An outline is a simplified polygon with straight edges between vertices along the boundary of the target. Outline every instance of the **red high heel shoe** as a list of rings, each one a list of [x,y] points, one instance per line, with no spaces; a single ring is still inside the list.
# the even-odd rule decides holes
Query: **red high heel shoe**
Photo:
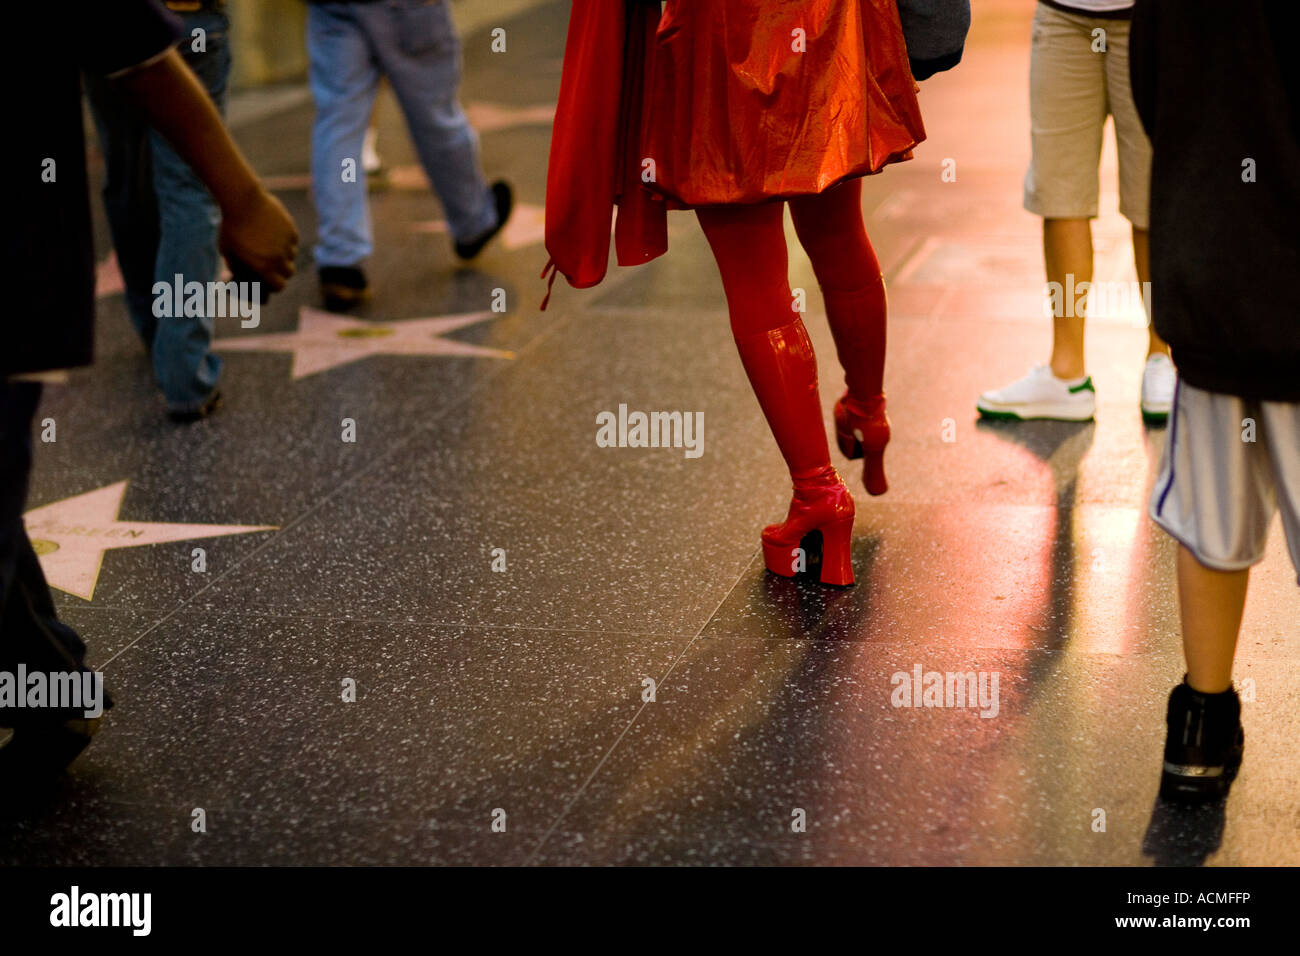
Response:
[[[766,526],[761,534],[765,564],[769,572],[790,578],[808,566],[807,556],[800,554],[799,549],[804,538],[813,531],[820,531],[822,539],[820,582],[828,585],[849,586],[854,583],[850,546],[855,507],[851,493],[832,466],[807,476],[794,478],[794,493],[786,520],[782,523]]]
[[[882,495],[889,489],[883,467],[883,452],[890,439],[890,424],[885,411],[885,397],[883,393],[861,402],[847,393],[833,406],[838,447],[850,459],[864,458],[863,480],[868,493],[874,496]]]
[[[812,564],[799,550],[802,540],[813,531],[821,531],[822,545],[821,582],[845,587],[854,583],[850,547],[854,508],[852,495],[832,466],[822,416],[818,386],[816,358],[802,322],[797,319],[787,325],[756,334],[737,336],[736,342],[745,370],[792,476],[794,494],[786,520],[763,530],[762,539],[765,564],[773,574],[789,577]]]

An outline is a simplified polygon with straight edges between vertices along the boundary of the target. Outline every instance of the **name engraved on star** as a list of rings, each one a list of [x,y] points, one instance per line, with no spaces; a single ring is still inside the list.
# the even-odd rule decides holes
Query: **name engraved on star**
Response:
[[[23,520],[47,581],[51,586],[89,601],[93,599],[105,553],[119,549],[136,548],[198,538],[220,537],[273,530],[269,525],[227,525],[156,522],[136,519],[123,521],[118,518],[128,482],[124,480],[40,506],[26,513]]]
[[[119,538],[138,538],[143,536],[147,533],[145,529],[89,527],[80,525],[62,525],[52,522],[40,522],[27,525],[29,534],[43,533],[50,535],[72,535],[88,537],[101,536]]]

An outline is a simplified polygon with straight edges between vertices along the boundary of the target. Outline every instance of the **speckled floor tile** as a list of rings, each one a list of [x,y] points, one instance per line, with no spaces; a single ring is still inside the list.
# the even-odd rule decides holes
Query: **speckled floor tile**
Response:
[[[97,791],[94,778],[67,779],[45,801],[45,809],[28,811],[0,808],[0,865],[117,866],[329,866],[521,865],[543,832],[509,824],[504,832],[493,832],[490,820],[479,826],[441,824],[437,819],[380,817],[366,813],[263,812],[224,807],[198,808],[183,804],[142,804],[105,801]],[[201,819],[193,811],[204,809]]]
[[[98,601],[92,604],[81,602],[59,608],[59,617],[77,631],[87,646],[87,664],[93,668],[101,668],[124,651],[135,642],[150,633],[155,626],[169,615],[172,611],[138,607],[101,606]],[[114,690],[111,678],[107,678],[110,692]]]
[[[859,511],[852,545],[857,586],[844,590],[826,588],[805,577],[789,579],[767,574],[757,556],[702,632],[703,639],[761,638],[854,641],[919,648],[948,647],[961,650],[1038,648],[1071,654],[1158,655],[1176,659],[1181,653],[1174,573],[1174,544],[1141,513],[1109,506],[1058,507],[875,506]],[[1300,590],[1287,587],[1292,571],[1280,534],[1274,535],[1267,559],[1253,575],[1266,597],[1248,600],[1238,658],[1295,660],[1300,654],[1296,622],[1300,620]]]
[[[101,734],[69,774],[72,798],[49,822],[103,829],[97,861],[115,860],[114,839],[126,839],[147,824],[110,821],[144,816],[150,827],[164,818],[184,837],[192,810],[202,807],[211,825],[201,842],[159,834],[142,859],[158,862],[522,862],[642,707],[643,681],[662,679],[690,638],[512,628],[486,629],[445,628],[390,620],[358,622],[189,613],[171,616],[105,670],[118,700]],[[34,862],[49,829],[43,818],[0,842],[9,860]],[[390,832],[369,849],[354,835],[317,846],[322,831],[354,827],[361,833]],[[494,814],[505,821],[505,832],[493,830]]]
[[[204,596],[215,607],[239,594],[262,609],[282,608],[290,613],[369,615],[382,611],[439,623],[514,624],[692,633],[704,624],[756,550],[763,519],[783,512],[789,482],[744,379],[722,316],[710,322],[693,315],[642,323],[596,313],[579,315],[500,376],[492,391],[466,404],[453,421],[439,422],[407,454],[388,460]],[[689,459],[684,448],[598,448],[596,415],[620,406],[703,413],[703,455]],[[494,549],[502,549],[505,571],[493,571]]]
[[[911,864],[1010,864],[1295,863],[1300,860],[1287,743],[1298,721],[1290,704],[1298,678],[1291,663],[1248,663],[1241,672],[1269,689],[1245,709],[1248,760],[1223,813],[1175,810],[1156,803],[1165,696],[1181,673],[1176,663],[1149,657],[1077,656],[1038,650],[971,653],[951,646],[905,649],[867,644],[769,640],[699,642],[694,645],[557,828],[576,836],[548,838],[533,861],[542,863]],[[998,709],[895,707],[896,694],[918,665],[925,671],[998,674]]]

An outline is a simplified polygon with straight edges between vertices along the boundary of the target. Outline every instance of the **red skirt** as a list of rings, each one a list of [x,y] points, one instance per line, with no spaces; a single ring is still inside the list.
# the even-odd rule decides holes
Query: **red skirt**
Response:
[[[911,158],[911,149],[926,138],[895,0],[668,0],[649,58],[640,138],[642,178],[652,190],[688,205],[747,203],[820,192],[847,178],[874,173],[890,163]]]
[[[663,19],[658,5],[609,0],[572,0],[563,74],[552,137],[546,196],[546,246],[550,256],[542,277],[562,274],[573,287],[589,287],[601,282],[608,262],[611,216],[617,206],[615,245],[620,265],[644,264],[667,249],[666,209],[687,206],[754,202],[820,192],[848,178],[877,172],[889,163],[910,158],[912,148],[925,137],[895,0],[669,0]]]

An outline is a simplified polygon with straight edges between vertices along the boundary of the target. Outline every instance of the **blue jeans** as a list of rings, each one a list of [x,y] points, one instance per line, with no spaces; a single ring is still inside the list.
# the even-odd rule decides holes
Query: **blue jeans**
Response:
[[[474,241],[498,225],[495,203],[480,168],[477,136],[456,99],[461,67],[460,45],[445,0],[381,0],[370,3],[311,3],[308,9],[307,40],[310,84],[317,109],[312,138],[312,184],[318,220],[318,242],[313,251],[317,266],[357,266],[373,249],[365,173],[360,168],[362,146],[381,73],[387,76],[400,104],[421,163],[444,208],[450,233],[456,241]],[[345,181],[344,170],[350,165],[353,174]]]
[[[211,315],[154,317],[152,286],[156,280],[171,285],[179,273],[183,282],[217,280],[221,261],[218,245],[221,212],[201,181],[141,115],[104,83],[87,77],[87,87],[107,168],[103,199],[124,279],[128,311],[139,335],[152,350],[153,371],[171,411],[196,410],[214,392],[223,363],[210,350],[214,320]],[[178,49],[224,115],[230,64],[227,17],[222,13],[182,14],[186,33]],[[193,51],[193,30],[205,31],[205,51]]]

